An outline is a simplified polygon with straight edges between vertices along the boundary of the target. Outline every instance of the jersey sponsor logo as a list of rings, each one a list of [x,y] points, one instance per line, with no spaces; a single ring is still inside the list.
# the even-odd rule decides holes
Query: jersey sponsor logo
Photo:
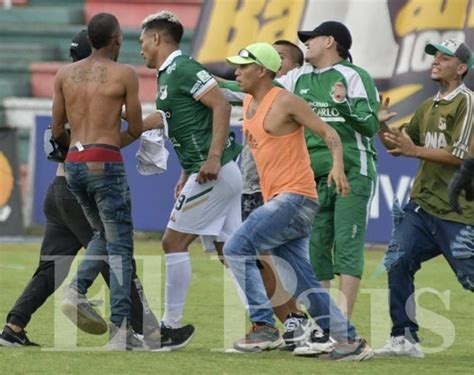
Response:
[[[196,74],[199,80],[203,83],[204,83],[210,80],[212,77],[206,70],[202,70],[197,73]]]
[[[443,131],[447,129],[447,125],[446,120],[444,117],[440,117],[438,124],[438,129],[442,131]]]
[[[312,108],[319,107],[329,107],[329,104],[327,102],[323,102],[313,101],[314,102],[309,102],[309,103]]]
[[[318,102],[309,102],[310,105],[314,113],[316,113],[323,121],[328,122],[346,122],[345,118],[341,115],[337,108],[333,108],[329,107],[328,103]]]
[[[171,74],[175,69],[176,71],[176,63],[173,63],[173,64],[167,67],[166,72],[167,74]]]
[[[434,149],[439,149],[446,148],[448,144],[444,133],[440,132],[432,132],[428,131],[425,135],[424,146],[425,148]]]
[[[342,82],[339,82],[335,83],[331,90],[331,97],[335,103],[341,103],[346,100],[347,92],[346,88]]]
[[[160,86],[159,92],[160,90],[160,97],[159,95],[160,100],[165,100],[167,98],[168,94],[167,89],[168,89],[167,85],[162,85],[164,86]]]

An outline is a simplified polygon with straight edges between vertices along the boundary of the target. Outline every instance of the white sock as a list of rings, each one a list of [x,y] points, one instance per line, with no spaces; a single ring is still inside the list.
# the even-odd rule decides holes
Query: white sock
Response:
[[[173,253],[165,254],[166,264],[166,277],[165,300],[165,308],[164,315],[162,320],[165,325],[173,328],[177,328],[181,327],[181,321],[183,314],[185,299],[191,282],[192,272],[190,258],[188,252],[182,252],[178,253]]]

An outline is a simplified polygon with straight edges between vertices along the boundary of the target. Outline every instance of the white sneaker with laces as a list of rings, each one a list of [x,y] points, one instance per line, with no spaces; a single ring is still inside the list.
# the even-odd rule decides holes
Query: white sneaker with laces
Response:
[[[413,358],[417,358],[421,359],[425,356],[419,343],[413,343],[408,340],[403,336],[392,336],[387,340],[387,344],[383,347],[379,349],[374,350],[375,356],[382,357],[404,356]]]
[[[305,315],[290,314],[287,318],[283,324],[284,332],[282,336],[284,340],[286,345],[294,345],[306,341],[314,328],[314,321],[310,318]]]
[[[334,348],[336,341],[327,334],[319,330],[314,330],[311,334],[309,339],[302,346],[296,347],[294,351],[294,355],[299,356],[316,356],[325,353],[330,353]]]

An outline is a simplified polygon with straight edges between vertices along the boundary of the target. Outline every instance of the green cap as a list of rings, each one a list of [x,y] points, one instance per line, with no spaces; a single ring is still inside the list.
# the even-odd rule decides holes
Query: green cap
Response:
[[[237,65],[243,65],[255,63],[275,73],[279,71],[281,67],[281,57],[273,46],[267,43],[256,43],[252,44],[241,50],[237,56],[227,57],[227,61],[232,64]]]
[[[425,52],[430,55],[435,55],[437,51],[449,56],[454,56],[458,58],[462,62],[468,65],[469,70],[474,64],[474,57],[470,49],[467,44],[458,40],[452,39],[448,39],[439,44],[428,44],[425,48]]]

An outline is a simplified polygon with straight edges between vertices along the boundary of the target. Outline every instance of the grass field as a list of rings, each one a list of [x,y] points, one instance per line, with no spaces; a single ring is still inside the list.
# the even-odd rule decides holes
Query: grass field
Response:
[[[474,300],[472,295],[462,289],[444,259],[439,258],[427,263],[417,275],[417,289],[423,291],[419,299],[419,319],[424,348],[427,352],[445,348],[436,353],[427,354],[424,360],[406,359],[377,359],[360,363],[336,363],[315,359],[294,357],[291,353],[276,351],[257,354],[225,354],[222,348],[229,347],[232,340],[244,334],[245,314],[219,262],[211,256],[202,252],[199,245],[193,245],[192,252],[193,280],[185,311],[185,321],[196,325],[196,334],[190,345],[183,350],[169,353],[111,353],[95,349],[106,344],[107,336],[92,336],[77,332],[77,350],[65,350],[67,345],[76,346],[76,331],[56,307],[52,297],[34,316],[27,330],[30,338],[42,345],[42,349],[18,349],[0,348],[1,374],[51,373],[106,374],[148,373],[227,374],[310,374],[314,373],[331,374],[391,374],[395,373],[438,374],[472,374],[474,366],[473,346],[474,328]],[[379,267],[383,252],[368,250],[365,276],[362,283],[362,289],[353,318],[359,332],[375,347],[383,345],[390,328],[386,295],[386,275]],[[38,244],[0,244],[0,315],[5,316],[28,281],[38,261]],[[137,241],[136,254],[145,258],[139,265],[144,279],[146,292],[155,312],[159,315],[162,303],[160,257],[151,257],[161,254],[159,241]],[[94,299],[104,293],[102,281],[98,280],[90,293]]]

